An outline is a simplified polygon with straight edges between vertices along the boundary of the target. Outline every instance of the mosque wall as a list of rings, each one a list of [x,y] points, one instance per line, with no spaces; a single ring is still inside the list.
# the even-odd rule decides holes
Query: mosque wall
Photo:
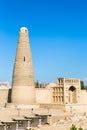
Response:
[[[9,85],[8,83],[0,83],[0,107],[5,107],[8,100],[8,97]]]
[[[52,99],[52,94],[51,90],[47,89],[43,89],[39,88],[41,89],[36,89],[36,103],[41,104],[49,104],[53,101],[51,101]]]
[[[87,90],[81,90],[80,95],[80,104],[87,104]]]

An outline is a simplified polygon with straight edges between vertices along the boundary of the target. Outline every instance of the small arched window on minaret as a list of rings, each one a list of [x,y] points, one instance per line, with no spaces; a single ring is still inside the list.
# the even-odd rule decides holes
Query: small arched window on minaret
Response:
[[[24,63],[25,61],[25,55],[24,57]]]
[[[27,30],[25,30],[25,33],[27,33]]]

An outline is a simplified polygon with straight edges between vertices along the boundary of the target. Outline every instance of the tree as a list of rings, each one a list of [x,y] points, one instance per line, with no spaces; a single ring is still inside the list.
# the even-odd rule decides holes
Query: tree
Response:
[[[72,128],[71,126],[70,130],[77,130],[76,126],[73,124],[72,123]]]
[[[73,124],[72,123],[72,127],[69,129],[72,130],[77,130],[76,126]],[[78,130],[82,130],[84,129],[80,127]]]
[[[39,88],[39,84],[38,79],[35,83],[35,88]]]
[[[78,130],[82,130],[84,129],[80,127]]]
[[[81,89],[85,89],[85,86],[83,81],[80,81],[81,85]]]

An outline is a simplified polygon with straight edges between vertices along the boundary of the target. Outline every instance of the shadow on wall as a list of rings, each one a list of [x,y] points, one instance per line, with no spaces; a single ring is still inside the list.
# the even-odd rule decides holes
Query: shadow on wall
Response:
[[[11,103],[11,97],[12,89],[9,89],[8,94],[8,103]]]

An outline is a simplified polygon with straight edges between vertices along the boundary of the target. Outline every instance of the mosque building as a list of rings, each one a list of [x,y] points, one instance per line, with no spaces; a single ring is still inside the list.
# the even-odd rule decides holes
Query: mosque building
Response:
[[[0,106],[3,107],[9,104],[8,102],[8,98],[11,94],[11,100],[10,104],[23,105],[38,105],[39,107],[42,106],[42,107],[49,106],[50,108],[63,106],[66,109],[70,109],[70,106],[72,106],[77,109],[80,109],[82,105],[83,107],[85,104],[85,108],[87,108],[87,100],[85,100],[87,97],[87,91],[85,90],[81,90],[81,88],[80,79],[76,78],[57,78],[56,83],[51,83],[47,84],[44,88],[35,88],[34,81],[34,72],[32,60],[30,45],[28,34],[28,30],[26,27],[22,27],[20,30],[19,34],[18,43],[14,65],[12,81],[12,89],[10,93],[9,90],[9,89],[4,83],[4,87],[2,87],[3,85],[0,85],[0,96],[1,96],[0,100],[3,100],[1,101],[0,102]],[[6,96],[3,96],[4,95]]]

